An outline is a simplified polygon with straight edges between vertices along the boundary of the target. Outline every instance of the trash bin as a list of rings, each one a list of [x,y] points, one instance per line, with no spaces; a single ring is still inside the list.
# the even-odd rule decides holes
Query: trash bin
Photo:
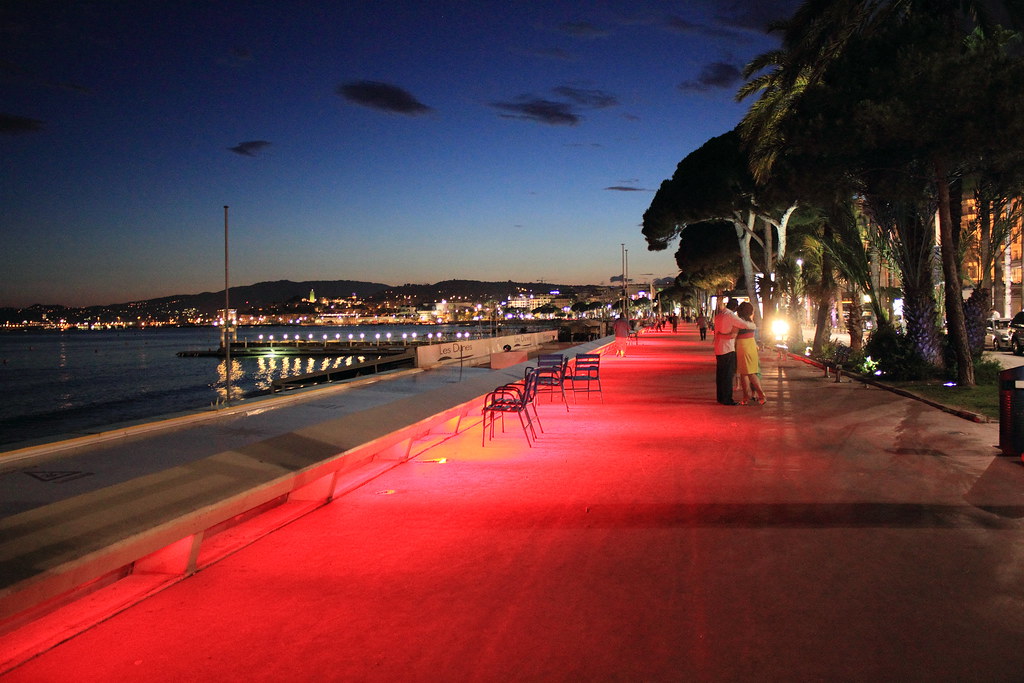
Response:
[[[1024,456],[1024,366],[1002,370],[999,375],[1000,407],[1000,433],[999,446],[1003,453],[1008,456]]]

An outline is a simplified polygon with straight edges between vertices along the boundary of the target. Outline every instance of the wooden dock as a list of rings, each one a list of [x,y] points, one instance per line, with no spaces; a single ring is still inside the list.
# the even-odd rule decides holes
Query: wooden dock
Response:
[[[392,355],[338,368],[273,380],[271,384],[271,394],[340,380],[353,378],[403,368],[412,368],[416,366],[416,356],[413,350],[405,353]]]

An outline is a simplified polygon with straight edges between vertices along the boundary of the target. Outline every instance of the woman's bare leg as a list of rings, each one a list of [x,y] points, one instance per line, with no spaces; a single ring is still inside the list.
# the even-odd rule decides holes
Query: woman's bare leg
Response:
[[[757,398],[760,403],[764,404],[766,400],[766,396],[760,384],[759,378],[755,373],[748,376],[751,387],[756,393]]]

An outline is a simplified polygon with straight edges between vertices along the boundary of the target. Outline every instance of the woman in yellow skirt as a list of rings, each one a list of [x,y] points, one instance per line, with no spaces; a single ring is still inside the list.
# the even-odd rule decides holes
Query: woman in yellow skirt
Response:
[[[758,404],[765,405],[766,397],[759,380],[759,359],[757,346],[753,330],[747,329],[739,329],[736,339],[737,373],[740,377],[743,397],[739,404],[746,405],[751,401],[754,392],[756,392]],[[748,302],[742,302],[737,311],[737,315],[747,321],[752,321],[753,315],[753,306]]]

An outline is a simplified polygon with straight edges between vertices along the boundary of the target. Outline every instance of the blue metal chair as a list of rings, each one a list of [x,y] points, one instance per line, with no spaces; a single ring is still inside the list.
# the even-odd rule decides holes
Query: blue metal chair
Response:
[[[583,392],[588,396],[594,392],[598,392],[603,403],[603,390],[600,378],[600,354],[577,354],[574,360],[566,378],[570,383],[570,389],[573,394],[575,403],[577,392]]]
[[[535,373],[528,373],[523,384],[508,384],[497,388],[486,396],[482,410],[483,420],[482,446],[486,444],[489,429],[490,439],[494,438],[494,423],[500,418],[502,422],[502,430],[504,433],[504,418],[506,414],[514,413],[518,415],[528,446],[532,447],[531,432],[534,442],[537,438],[534,422],[543,431],[535,404],[538,382]],[[532,405],[533,414],[529,413]]]
[[[537,393],[549,393],[553,396],[558,391],[567,411],[569,410],[565,391],[565,382],[569,361],[561,354],[538,355],[538,365],[533,374],[537,379]]]

